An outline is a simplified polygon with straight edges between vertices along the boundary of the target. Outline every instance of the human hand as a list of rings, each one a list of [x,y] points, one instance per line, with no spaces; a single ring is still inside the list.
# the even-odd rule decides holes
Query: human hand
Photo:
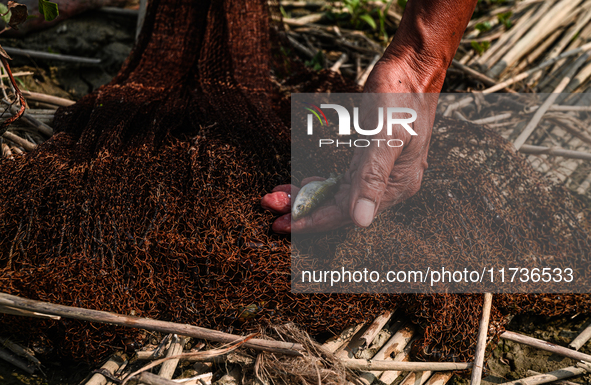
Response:
[[[413,195],[419,190],[424,170],[427,166],[427,154],[437,101],[437,93],[426,93],[437,88],[441,73],[433,72],[437,77],[427,77],[412,70],[414,64],[398,59],[392,60],[385,56],[375,67],[368,80],[364,91],[366,95],[360,108],[360,125],[365,128],[376,127],[375,105],[412,107],[417,113],[417,120],[411,125],[417,135],[413,136],[399,125],[395,125],[391,136],[386,136],[386,129],[370,139],[384,139],[379,147],[374,140],[369,147],[356,148],[348,170],[344,175],[334,198],[327,201],[310,215],[294,222],[291,218],[291,203],[299,190],[298,186],[290,185],[277,186],[271,193],[264,196],[261,203],[263,207],[282,215],[273,223],[273,230],[280,233],[294,233],[326,231],[351,223],[364,227],[369,226],[376,215],[389,207],[406,199]],[[401,147],[389,147],[383,144],[388,140],[393,138],[400,139],[405,144]],[[302,185],[322,178],[314,177],[303,180]],[[425,79],[433,80],[424,85]],[[402,114],[400,118],[409,117]]]

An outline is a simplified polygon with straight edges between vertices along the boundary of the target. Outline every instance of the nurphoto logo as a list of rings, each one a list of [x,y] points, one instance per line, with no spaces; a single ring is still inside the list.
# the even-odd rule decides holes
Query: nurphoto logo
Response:
[[[321,126],[328,125],[328,120],[322,109],[329,108],[335,110],[338,115],[339,126],[338,135],[342,136],[347,135],[351,135],[351,114],[346,108],[338,104],[321,104],[320,108],[312,104],[306,103],[309,107],[305,108],[312,113],[307,115],[307,135],[313,135],[315,117]],[[417,112],[411,108],[397,107],[386,107],[386,134],[392,137],[393,125],[400,125],[412,136],[418,135],[409,124],[417,120]],[[390,147],[400,147],[404,146],[404,142],[400,139],[383,139],[385,138],[374,139],[338,140],[340,139],[323,138],[319,140],[319,147],[333,145],[351,147],[367,147],[374,143],[379,147],[381,142]],[[384,124],[384,107],[378,107],[377,127],[374,129],[362,129],[359,122],[359,107],[353,107],[353,127],[358,134],[366,136],[375,136],[382,132]],[[394,117],[394,114],[409,114],[411,117]]]

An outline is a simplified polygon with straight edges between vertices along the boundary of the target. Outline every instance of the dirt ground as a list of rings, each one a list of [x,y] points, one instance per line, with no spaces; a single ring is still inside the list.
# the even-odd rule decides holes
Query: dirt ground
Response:
[[[74,18],[65,21],[49,29],[28,35],[23,38],[6,38],[0,39],[2,46],[90,58],[101,58],[101,63],[96,65],[44,60],[22,56],[12,55],[13,60],[10,64],[14,73],[21,71],[33,71],[36,75],[20,77],[27,90],[41,92],[77,100],[88,93],[109,82],[118,71],[131,50],[135,39],[136,17],[109,13],[101,11],[89,11]]]
[[[483,381],[484,385],[497,384],[515,380],[533,375],[530,371],[545,373],[555,370],[575,365],[577,361],[509,341],[500,340],[489,353]],[[514,317],[506,329],[566,347],[589,323],[589,318],[585,315],[578,315],[574,317],[544,317],[528,315]],[[591,375],[584,375],[569,381],[589,383]],[[470,380],[456,376],[455,384],[468,384]],[[579,350],[587,354],[591,353],[591,344],[587,344]]]
[[[0,44],[6,46],[101,59],[101,65],[87,65],[35,59],[13,55],[12,72],[33,71],[36,75],[19,77],[25,89],[42,92],[75,100],[109,82],[119,69],[132,48],[135,36],[136,17],[116,15],[99,11],[92,11],[68,20],[48,30],[30,35],[21,39],[1,38]],[[484,383],[486,385],[506,382],[527,376],[528,369],[543,373],[573,365],[574,361],[511,342],[500,340],[489,354]],[[571,318],[548,318],[529,316],[514,317],[508,329],[565,346],[587,325],[588,318],[582,314]],[[62,362],[44,362],[46,376],[29,376],[0,360],[0,384],[62,385],[79,384],[92,369],[83,364],[70,364]],[[452,384],[469,384],[469,379],[464,374],[452,378]],[[587,375],[574,380],[583,383],[589,382],[591,376]],[[591,354],[591,345],[586,345],[580,350]]]

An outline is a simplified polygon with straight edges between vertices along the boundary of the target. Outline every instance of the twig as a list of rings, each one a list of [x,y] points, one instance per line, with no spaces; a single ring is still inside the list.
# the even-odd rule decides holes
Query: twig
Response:
[[[72,62],[82,64],[90,64],[97,65],[101,63],[101,59],[87,58],[75,56],[68,55],[56,54],[45,52],[32,50],[28,50],[9,47],[3,47],[6,52],[12,55],[21,56],[31,57],[41,59],[51,60],[55,60],[67,62]]]
[[[548,60],[533,68],[529,70],[508,79],[500,83],[495,86],[489,88],[482,91],[481,92],[485,94],[492,93],[501,90],[506,87],[513,84],[526,78],[537,71],[537,70],[545,68],[553,64],[559,60],[568,57],[573,56],[591,49],[591,43],[588,43],[580,47],[569,51],[567,51],[553,59]]]
[[[382,372],[379,376],[380,381],[387,384],[391,384],[401,375],[403,371],[399,370],[390,370]],[[409,341],[401,352],[395,355],[392,361],[399,362],[405,362],[409,361],[409,358],[412,345],[412,341]],[[369,373],[381,373],[379,372],[373,371]]]
[[[422,371],[418,372],[412,372],[408,374],[400,384],[401,385],[423,385],[431,375],[433,371]]]
[[[29,311],[8,306],[0,305],[0,313],[10,314],[20,316],[32,317],[37,318],[43,318],[48,319],[59,320],[62,318],[59,316],[53,315],[36,312]]]
[[[375,55],[373,59],[365,70],[361,75],[357,81],[357,84],[362,87],[364,86],[371,72],[376,64],[379,60],[380,59],[380,55]]]
[[[488,86],[493,86],[498,83],[493,79],[467,66],[462,64],[454,59],[451,63],[467,75],[479,81]],[[512,93],[516,93],[516,91],[508,89],[504,89],[508,92]]]
[[[255,363],[247,360],[249,362],[243,362],[246,360],[240,360],[236,359],[230,355],[223,357],[196,357],[194,356],[184,357],[179,360],[181,361],[197,363],[209,363],[216,364],[228,362],[237,362],[241,364],[248,364]],[[154,354],[156,352],[153,350],[149,350],[147,351],[140,351],[136,352],[136,356],[134,358],[141,361],[153,360],[157,358]]]
[[[490,67],[496,63],[521,37],[535,23],[540,19],[551,5],[550,1],[546,1],[542,6],[537,9],[533,8],[528,11],[517,20],[514,27],[503,35],[500,39],[481,56],[475,62],[486,68]]]
[[[585,132],[576,127],[572,122],[578,120],[574,118],[569,119],[561,114],[548,114],[543,118],[550,119],[554,121],[559,124],[561,128],[568,132],[575,137],[584,142],[591,145],[591,136]]]
[[[511,66],[525,54],[542,41],[564,22],[566,17],[569,17],[572,10],[578,5],[578,1],[566,0],[562,0],[557,3],[529,30],[525,36],[516,43],[490,70],[489,75],[494,77],[498,75],[507,68]]]
[[[37,145],[25,139],[10,132],[5,132],[2,136],[20,146],[27,151],[32,151],[36,149]]]
[[[526,57],[520,60],[520,62],[515,66],[514,71],[517,73],[522,72],[526,68],[530,66],[538,57],[546,52],[548,48],[553,44],[557,37],[563,33],[563,29],[561,28],[553,32],[553,34],[551,35],[540,44]]]
[[[471,50],[461,58],[458,62],[465,65],[467,63],[472,59],[474,55],[474,51],[472,50]]]
[[[304,55],[309,58],[312,58],[317,54],[309,49],[300,43],[294,38],[292,36],[288,35],[288,39],[294,48]]]
[[[502,30],[482,37],[467,39],[462,39],[460,44],[464,44],[471,45],[473,42],[476,43],[487,41],[490,41],[498,39],[503,36],[506,32],[505,30]]]
[[[167,352],[166,358],[176,356],[182,353],[185,344],[187,339],[174,335],[173,340]],[[161,367],[159,372],[159,376],[168,379],[172,379],[174,373],[178,364],[179,360],[177,359],[171,359],[164,362]]]
[[[177,360],[192,357],[199,357],[208,358],[221,356],[231,352],[242,346],[245,346],[248,341],[253,339],[256,334],[252,334],[242,338],[231,346],[224,347],[216,349],[212,349],[207,351],[191,352],[168,357],[154,361],[138,370],[129,374],[122,382],[121,385],[124,385],[135,376],[163,363],[170,360]]]
[[[395,356],[402,352],[405,347],[413,337],[415,333],[415,326],[409,323],[396,332],[380,350],[375,355],[374,359],[381,360],[388,359],[385,357],[390,357]]]
[[[100,370],[103,372],[107,372],[105,374],[113,376],[121,366],[126,361],[120,356],[116,354],[112,356],[102,365]],[[85,385],[105,385],[110,380],[101,373],[95,373]]]
[[[335,353],[335,357],[342,359],[350,358],[354,357],[356,352],[360,349],[364,342],[361,338],[369,326],[370,325],[365,325],[360,329],[358,330],[356,334],[351,337],[347,344],[342,345]]]
[[[285,8],[301,8],[316,9],[324,7],[323,3],[318,3],[303,1],[281,1],[281,6]]]
[[[591,355],[586,354],[576,351],[554,344],[531,337],[526,336],[521,334],[509,331],[506,331],[500,335],[500,338],[523,344],[547,351],[577,360],[591,362]],[[591,154],[589,154],[589,160],[591,160]],[[527,146],[530,147],[539,147],[537,146]]]
[[[573,349],[578,350],[590,339],[591,339],[591,325],[590,323],[569,345],[569,347]]]
[[[11,86],[15,95],[15,101],[8,104],[11,106],[17,102],[19,102],[20,106],[17,112],[11,117],[7,119],[0,123],[0,134],[2,134],[6,131],[7,127],[22,116],[25,110],[26,103],[22,94],[11,71],[9,64],[4,56],[0,56],[0,62],[3,69],[9,77]],[[2,93],[6,94],[4,88]]]
[[[588,362],[579,362],[575,365],[579,368],[585,369],[586,371],[591,373],[591,364]]]
[[[523,144],[519,150],[519,152],[526,154],[537,155],[548,154],[546,155],[560,156],[564,158],[573,159],[591,160],[591,153],[579,151],[569,150],[558,147],[550,147],[531,145]],[[591,356],[589,356],[590,361],[591,360]]]
[[[160,376],[148,372],[145,372],[141,373],[138,379],[138,384],[151,385],[178,385],[178,382],[173,381],[169,379],[166,379]]]
[[[515,141],[514,145],[517,150],[523,145],[537,126],[539,122],[545,113],[558,97],[559,95],[569,83],[578,68],[574,67],[562,80],[559,84],[554,90],[552,94],[548,95],[547,99],[545,101],[539,108],[535,113],[531,120],[518,137]],[[588,53],[584,54],[588,56]]]
[[[14,78],[15,77],[19,77],[24,76],[34,75],[34,72],[28,71],[22,71],[24,72],[19,72],[13,73]],[[1,76],[0,74],[0,78],[7,78],[10,76],[3,74]]]
[[[572,84],[572,81],[578,71],[585,63],[589,57],[590,52],[584,53],[571,63],[563,67],[560,72],[547,76],[546,79],[538,84],[537,87],[539,91],[549,92],[553,92],[552,90],[557,79],[561,79],[563,77],[569,77],[569,82],[566,86],[571,85],[571,88],[574,88],[574,84]],[[528,84],[532,84],[535,82],[528,80]],[[566,92],[567,87],[566,87],[560,92]]]
[[[0,348],[0,359],[2,359],[25,371],[30,374],[34,374],[34,369],[28,366],[23,362],[4,349]]]
[[[387,310],[375,319],[369,326],[360,338],[362,342],[361,349],[367,348],[390,319],[393,313],[392,311]]]
[[[457,109],[465,106],[469,104],[474,100],[472,96],[469,96],[449,105],[446,109],[443,115],[447,117],[451,115],[453,111]]]
[[[562,38],[553,48],[550,52],[546,57],[547,59],[551,59],[559,55],[565,48],[569,43],[573,41],[582,29],[588,24],[591,19],[591,10],[587,10],[577,22]],[[534,76],[539,75],[539,74],[534,74]]]
[[[591,106],[579,106],[559,105],[553,104],[553,105],[549,107],[548,111],[558,111],[579,112],[591,112]],[[535,111],[540,107],[538,106],[530,106],[532,107],[527,107],[524,109],[526,113],[530,113]]]
[[[2,143],[1,147],[0,156],[1,157],[5,157],[12,158],[12,152],[8,145],[6,143]]]
[[[340,67],[347,61],[348,57],[346,53],[343,53],[337,61],[331,66],[330,70],[336,72],[340,72]]]
[[[471,121],[471,123],[476,124],[485,124],[497,122],[501,120],[507,119],[511,117],[512,117],[512,113],[506,113],[502,114],[496,115],[489,117]]]
[[[413,336],[416,328],[411,324],[407,324],[397,331],[375,355],[372,359],[375,360],[397,361],[398,362],[407,360],[408,354],[402,354],[405,348],[406,348]],[[380,371],[363,372],[362,377],[368,380],[377,377],[384,376],[385,372],[383,373]],[[399,372],[394,376],[393,372],[389,375],[393,377],[392,381],[401,374]],[[383,382],[390,383],[384,379]]]
[[[290,26],[304,26],[308,24],[311,24],[316,23],[321,20],[324,16],[324,13],[317,13],[313,14],[310,14],[296,19],[284,18],[283,21],[286,24]]]
[[[562,369],[556,370],[548,373],[536,375],[530,377],[508,382],[502,384],[505,385],[535,385],[547,383],[552,382],[559,380],[576,376],[584,373],[587,371],[585,369],[578,367],[568,367]]]
[[[242,341],[244,337],[191,325],[163,321],[124,315],[108,312],[54,304],[45,302],[27,299],[3,293],[0,293],[0,306],[6,306],[29,311],[38,312],[91,322],[97,322],[144,329],[166,333],[173,333],[206,340],[227,343],[234,343]],[[245,343],[245,347],[288,355],[300,355],[304,349],[301,344],[258,339],[252,339]]]
[[[437,372],[432,375],[428,380],[425,385],[445,385],[451,378],[453,374],[453,372]]]
[[[351,340],[353,336],[357,334],[364,325],[365,324],[357,324],[359,325],[352,326],[344,330],[339,336],[335,336],[331,338],[322,345],[322,348],[327,351],[333,353],[346,344]]]
[[[565,380],[560,380],[558,381],[554,381],[555,385],[580,385],[580,384],[573,382]],[[532,376],[542,374],[542,373],[531,370],[527,370],[526,373],[528,376]]]
[[[589,42],[589,38],[591,38],[591,23],[590,23],[582,29],[578,36],[570,42],[567,49],[570,50],[574,49],[580,46],[585,42]],[[555,63],[551,70],[551,72],[556,70],[563,65],[566,59],[561,59]]]
[[[174,380],[174,381],[177,385],[181,384],[184,385],[193,384],[197,385],[202,384],[211,384],[211,381],[213,377],[213,373],[211,372],[207,372],[209,373],[200,374],[196,376],[188,378]]]
[[[35,118],[25,110],[21,113],[21,120],[38,130],[40,132],[47,136],[53,136],[53,130],[51,127]],[[16,107],[15,107],[9,102],[5,99],[2,99],[2,102],[10,107],[10,110],[14,118],[19,112]]]
[[[591,75],[591,61],[588,61],[572,80],[565,90],[565,93],[571,93],[578,89]]]
[[[45,109],[42,110],[38,109],[28,109],[27,113],[36,119],[49,121],[54,119],[55,114],[55,110]],[[11,112],[6,111],[2,113],[0,113],[0,118],[6,118],[12,116]]]
[[[75,102],[71,100],[59,97],[44,94],[35,92],[25,91],[21,91],[23,95],[32,100],[43,102],[51,104],[58,106],[69,106],[75,104]]]
[[[471,385],[480,385],[483,367],[485,351],[487,343],[487,335],[492,302],[492,293],[485,293],[482,312],[482,317],[480,323],[474,362],[474,367],[472,371],[471,381]]]
[[[0,338],[0,343],[15,354],[25,358],[39,368],[41,366],[41,362],[35,357],[26,349],[15,343],[11,341],[7,338]]]
[[[349,359],[345,359],[341,361],[345,367],[353,370],[378,371],[392,370],[415,371],[443,371],[466,370],[473,367],[473,363],[465,362],[399,362],[388,360],[371,360]]]

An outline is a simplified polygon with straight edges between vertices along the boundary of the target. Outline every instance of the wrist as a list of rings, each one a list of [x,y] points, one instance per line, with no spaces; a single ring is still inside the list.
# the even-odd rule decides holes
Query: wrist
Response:
[[[440,93],[442,88],[448,66],[444,58],[441,58],[411,49],[400,49],[398,44],[391,44],[386,51],[381,59],[376,65],[379,72],[391,74],[394,76],[389,81],[394,87],[404,89],[403,92],[424,93]]]

